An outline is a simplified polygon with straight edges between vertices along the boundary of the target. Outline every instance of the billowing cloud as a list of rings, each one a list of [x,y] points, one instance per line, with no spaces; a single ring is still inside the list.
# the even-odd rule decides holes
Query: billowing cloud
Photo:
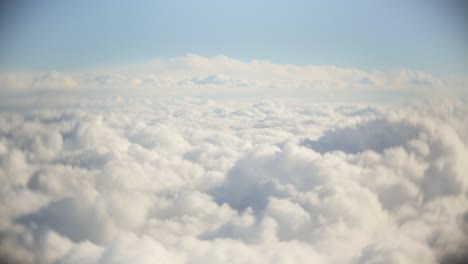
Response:
[[[84,101],[77,107],[36,107],[19,111],[1,111],[0,117],[0,261],[10,263],[329,263],[460,263],[465,260],[468,246],[468,108],[464,102],[435,101],[401,105],[378,106],[354,104],[306,104],[298,102],[266,101],[258,103],[228,103],[189,98],[167,99],[118,97],[107,100]],[[236,80],[221,76],[199,75],[205,77],[185,80],[195,85],[198,81],[215,87]],[[189,65],[208,67],[212,59],[188,57]],[[268,68],[273,66],[264,62],[250,62]],[[101,77],[98,82],[108,83],[113,79]],[[235,61],[235,67],[245,67],[245,63]],[[231,60],[224,57],[215,60]]]

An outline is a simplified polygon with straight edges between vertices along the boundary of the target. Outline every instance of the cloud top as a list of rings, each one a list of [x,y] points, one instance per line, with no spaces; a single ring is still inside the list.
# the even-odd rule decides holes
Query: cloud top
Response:
[[[466,177],[468,153],[467,106],[450,100],[381,107],[355,104],[304,104],[275,101],[229,104],[190,98],[133,100],[121,98],[101,105],[50,109],[38,108],[20,112],[4,111],[0,113],[0,260],[11,263],[229,263],[444,263],[465,261],[468,242],[468,182]],[[218,81],[221,76],[198,80],[206,82]]]

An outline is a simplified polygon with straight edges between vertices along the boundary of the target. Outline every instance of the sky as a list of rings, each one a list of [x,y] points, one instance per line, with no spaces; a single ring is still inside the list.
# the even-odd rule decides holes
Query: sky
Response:
[[[147,62],[157,58],[165,59],[193,54],[208,57],[223,55],[243,61],[264,60],[279,64],[308,65],[329,65],[367,70],[388,71],[394,69],[404,68],[428,72],[435,75],[464,74],[468,73],[468,60],[467,5],[460,1],[369,1],[305,1],[301,0],[285,1],[207,1],[151,1],[147,0],[127,1],[58,1],[46,0],[42,1],[20,1],[2,2],[0,26],[0,71],[25,70],[58,71],[75,71],[115,65],[123,65]]]
[[[405,0],[319,1],[198,1],[20,0],[0,3],[0,263],[23,264],[59,263],[64,264],[132,263],[195,264],[201,263],[316,264],[411,264],[415,263],[444,264],[468,263],[468,63],[467,7],[462,1]]]

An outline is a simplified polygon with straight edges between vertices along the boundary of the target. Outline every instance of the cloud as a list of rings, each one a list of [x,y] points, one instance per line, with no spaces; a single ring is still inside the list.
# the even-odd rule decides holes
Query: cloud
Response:
[[[466,97],[467,79],[459,76],[438,76],[410,69],[399,69],[387,71],[369,71],[351,68],[321,65],[311,65],[301,66],[275,63],[268,61],[241,61],[221,55],[210,57],[204,57],[196,55],[185,56],[168,59],[157,59],[147,63],[116,67],[110,67],[77,72],[5,72],[0,74],[0,93],[11,98],[1,104],[24,104],[25,98],[17,98],[18,94],[34,93],[35,104],[52,104],[54,100],[46,100],[52,96],[59,102],[67,100],[67,105],[73,96],[75,103],[86,97],[104,97],[117,94],[127,96],[157,97],[166,96],[194,96],[208,98],[217,98],[230,97],[243,98],[247,97],[257,99],[261,98],[280,99],[284,98],[345,101],[354,100],[368,101],[404,99],[410,97],[425,97],[435,94],[458,97]],[[69,97],[64,98],[63,93]]]
[[[206,85],[222,85],[226,84],[230,82],[230,78],[226,76],[222,75],[209,75],[205,77],[195,77],[190,80],[191,82],[195,84]]]
[[[72,76],[66,73],[53,72],[41,73],[29,73],[25,72],[23,73],[4,73],[0,74],[0,83],[2,86],[2,91],[16,92],[45,91],[59,91],[77,88],[80,82]]]
[[[443,263],[464,261],[467,244],[468,182],[466,178],[468,151],[468,109],[463,102],[444,100],[426,101],[406,105],[316,104],[282,101],[265,101],[257,103],[228,103],[191,98],[139,99],[124,96],[110,100],[96,100],[80,106],[35,108],[18,111],[1,111],[0,117],[0,261],[12,263],[215,263]],[[206,67],[212,60],[194,57],[189,63]]]
[[[65,89],[76,88],[78,84],[73,78],[74,77],[69,76],[56,72],[51,72],[46,74],[45,74],[34,79],[32,83],[32,87],[39,89]]]
[[[303,144],[321,153],[340,150],[346,153],[351,153],[355,154],[367,150],[381,152],[385,149],[401,145],[407,141],[417,137],[420,133],[424,133],[424,131],[412,124],[410,120],[385,120],[375,120],[362,124],[358,124],[354,127],[349,127],[339,128],[328,132],[320,138],[316,140],[304,140]]]

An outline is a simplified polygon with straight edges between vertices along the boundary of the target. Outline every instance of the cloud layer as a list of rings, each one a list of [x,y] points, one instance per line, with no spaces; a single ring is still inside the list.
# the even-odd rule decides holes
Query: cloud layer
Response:
[[[22,105],[26,99],[17,96],[35,94],[35,100],[42,100],[45,105],[52,103],[47,98],[52,94],[65,94],[67,99],[72,95],[92,95],[90,97],[115,95],[164,96],[192,96],[208,98],[266,98],[311,98],[317,100],[349,101],[350,100],[382,101],[441,94],[451,96],[467,96],[468,80],[462,76],[435,76],[428,73],[407,69],[397,69],[387,72],[321,65],[308,65],[304,66],[277,64],[267,61],[241,61],[221,55],[209,58],[196,55],[188,55],[170,59],[158,59],[151,62],[121,67],[108,67],[78,72],[8,72],[0,74],[0,94],[5,98],[13,96],[7,100],[2,100],[2,104],[12,104],[13,99]]]
[[[455,263],[465,261],[468,248],[468,109],[464,103],[442,101],[381,107],[355,104],[305,104],[268,101],[252,104],[220,103],[192,98],[131,100],[127,98],[117,99],[74,108],[37,108],[24,111],[5,111],[0,114],[0,261],[11,263]],[[186,79],[192,83],[202,83],[216,86],[234,81],[224,76],[212,76],[204,79]]]

